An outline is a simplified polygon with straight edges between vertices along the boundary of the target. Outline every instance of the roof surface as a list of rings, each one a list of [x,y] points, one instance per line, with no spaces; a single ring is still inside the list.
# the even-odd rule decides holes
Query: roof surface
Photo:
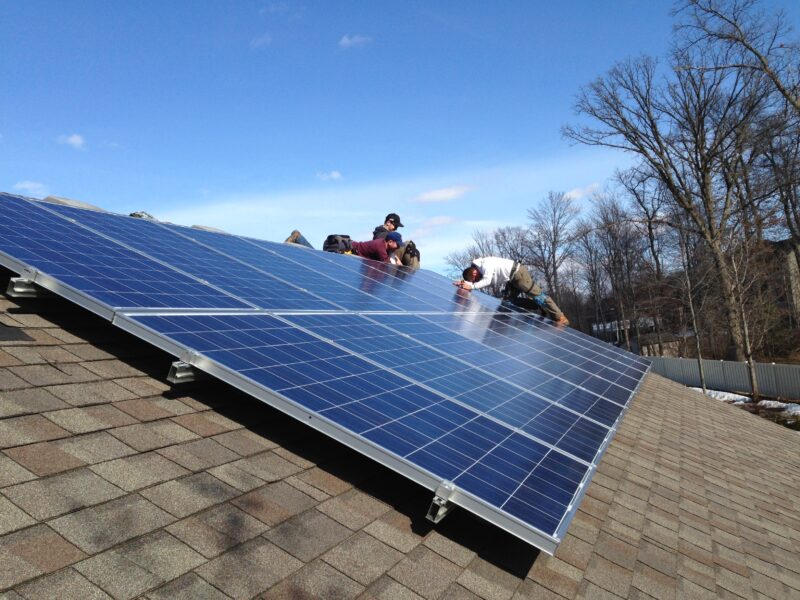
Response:
[[[0,598],[408,598],[762,598],[800,598],[800,435],[654,375],[648,375],[603,459],[563,543],[553,558],[459,509],[434,526],[423,518],[433,494],[222,383],[211,380],[172,388],[163,381],[172,358],[62,300],[0,300],[0,394]]]

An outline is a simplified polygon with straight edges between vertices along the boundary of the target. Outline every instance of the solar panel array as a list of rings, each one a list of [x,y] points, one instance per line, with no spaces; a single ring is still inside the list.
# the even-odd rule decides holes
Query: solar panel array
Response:
[[[593,472],[650,364],[643,359],[532,314],[506,310],[494,297],[458,290],[438,274],[292,246],[0,194],[0,264],[100,314],[123,328],[296,417],[433,490],[444,484],[452,491],[448,498],[550,553],[562,539]]]

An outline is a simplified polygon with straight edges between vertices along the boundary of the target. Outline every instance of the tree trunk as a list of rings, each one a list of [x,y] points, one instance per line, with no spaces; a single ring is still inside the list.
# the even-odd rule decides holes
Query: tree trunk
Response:
[[[685,275],[688,287],[688,292],[687,294],[692,326],[695,336],[695,341],[699,374],[701,387],[704,394],[707,394],[707,390],[704,371],[702,349],[696,314],[692,297],[692,291],[688,271]]]
[[[626,321],[624,309],[621,297],[618,296],[618,313],[619,315],[618,328],[621,326],[625,342],[626,349],[630,352],[631,351],[631,347],[629,331],[629,327],[624,326]]]
[[[739,310],[735,292],[735,285],[725,256],[717,240],[710,246],[719,281],[731,337],[734,348],[736,360],[742,362],[746,360],[744,337],[740,321]]]
[[[691,279],[689,272],[689,265],[683,233],[680,234],[680,248],[683,271],[687,294],[687,298],[692,326],[694,332],[698,367],[701,387],[704,394],[707,394],[704,371],[699,329],[693,299],[693,291]]]

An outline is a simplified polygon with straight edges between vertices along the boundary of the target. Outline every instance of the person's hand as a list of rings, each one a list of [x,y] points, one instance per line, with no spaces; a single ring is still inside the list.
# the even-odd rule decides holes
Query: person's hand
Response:
[[[454,285],[462,289],[470,290],[474,288],[473,287],[472,284],[464,280],[457,280],[459,281],[454,281],[453,284]]]

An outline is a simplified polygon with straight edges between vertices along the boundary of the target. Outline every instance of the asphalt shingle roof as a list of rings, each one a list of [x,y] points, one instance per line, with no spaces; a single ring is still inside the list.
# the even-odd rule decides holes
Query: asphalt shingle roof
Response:
[[[16,598],[452,598],[792,598],[800,595],[800,435],[654,375],[648,375],[598,469],[566,537],[552,558],[464,511],[456,510],[435,527],[424,519],[431,493],[268,407],[215,380],[171,388],[163,380],[172,358],[62,300],[0,300],[0,326],[31,337],[0,342],[0,599]]]

